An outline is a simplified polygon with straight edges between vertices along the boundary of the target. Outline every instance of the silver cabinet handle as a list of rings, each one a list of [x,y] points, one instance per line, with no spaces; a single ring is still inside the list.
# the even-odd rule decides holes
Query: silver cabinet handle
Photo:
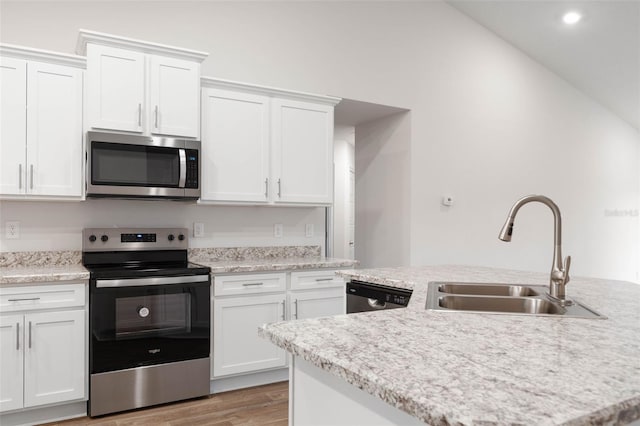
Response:
[[[33,179],[34,171],[34,167],[32,163],[30,166],[30,189],[32,189],[33,191],[34,185]]]
[[[298,300],[296,299],[295,298],[294,303],[295,311],[293,315],[295,318],[296,320],[298,317]]]
[[[282,315],[281,319],[284,320],[285,320],[285,316],[286,302],[284,299],[282,302]]]
[[[257,282],[255,283],[244,283],[241,285],[245,287],[254,286],[261,286],[265,284],[262,282]]]
[[[142,110],[142,106],[140,102],[138,105],[138,125],[140,128],[142,124],[141,122]]]
[[[9,299],[7,300],[11,302],[20,301],[39,300],[40,300],[40,297],[35,297],[33,298],[21,298],[13,299]]]
[[[281,179],[278,179],[278,197],[281,198]]]
[[[320,282],[331,281],[334,279],[332,278],[319,278],[315,279],[316,282]]]
[[[32,323],[33,322],[29,321],[29,341],[28,346],[30,350],[32,346]]]
[[[266,178],[265,181],[265,198],[268,198],[268,178]]]
[[[20,323],[16,323],[16,350],[19,350],[20,348],[20,343],[19,345],[20,337],[19,339],[20,327]]]
[[[22,165],[20,162],[19,167],[19,189],[22,189]]]
[[[158,129],[158,115],[159,115],[158,111],[158,107],[156,104],[155,109],[155,128]]]

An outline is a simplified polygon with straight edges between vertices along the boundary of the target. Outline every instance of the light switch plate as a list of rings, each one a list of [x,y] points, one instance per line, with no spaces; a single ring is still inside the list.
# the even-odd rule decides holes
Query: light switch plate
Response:
[[[194,232],[194,237],[199,238],[204,237],[204,232],[205,234],[204,227],[204,223],[194,223],[193,234]]]
[[[9,221],[5,223],[5,235],[6,239],[19,239],[19,227],[20,223],[17,221]]]
[[[313,237],[314,235],[314,225],[312,224],[306,224],[305,227],[305,236],[308,237]]]

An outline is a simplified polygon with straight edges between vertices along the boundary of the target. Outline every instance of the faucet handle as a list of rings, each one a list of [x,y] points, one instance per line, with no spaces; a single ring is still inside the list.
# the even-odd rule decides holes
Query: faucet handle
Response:
[[[566,256],[564,262],[563,268],[564,280],[564,284],[566,284],[570,281],[569,270],[570,272],[571,260],[571,256]]]

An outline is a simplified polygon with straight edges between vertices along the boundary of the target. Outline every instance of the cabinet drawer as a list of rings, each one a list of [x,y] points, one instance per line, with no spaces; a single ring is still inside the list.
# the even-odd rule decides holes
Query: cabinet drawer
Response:
[[[291,290],[307,289],[311,289],[344,286],[344,278],[335,275],[336,270],[323,270],[319,271],[291,272]]]
[[[79,306],[85,306],[85,284],[66,284],[62,285],[56,285],[9,287],[0,287],[0,312],[7,312],[61,308]]]
[[[242,275],[214,276],[214,296],[232,295],[251,294],[275,292],[286,290],[286,273],[278,273],[276,274],[262,274]]]

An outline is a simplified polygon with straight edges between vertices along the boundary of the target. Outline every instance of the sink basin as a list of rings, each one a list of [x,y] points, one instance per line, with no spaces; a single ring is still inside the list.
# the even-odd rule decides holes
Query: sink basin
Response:
[[[546,300],[535,298],[499,297],[449,296],[439,297],[438,304],[442,308],[467,311],[477,311],[534,314],[560,314],[563,308],[552,303]]]
[[[517,297],[536,296],[542,293],[528,286],[518,285],[490,284],[456,283],[439,284],[438,291],[442,293],[453,294],[476,295],[499,296],[512,296]]]
[[[569,305],[562,305],[547,295],[548,287],[506,283],[471,283],[449,282],[429,282],[426,309],[448,312],[458,312],[545,316],[602,319],[607,319],[603,315],[574,300]]]

